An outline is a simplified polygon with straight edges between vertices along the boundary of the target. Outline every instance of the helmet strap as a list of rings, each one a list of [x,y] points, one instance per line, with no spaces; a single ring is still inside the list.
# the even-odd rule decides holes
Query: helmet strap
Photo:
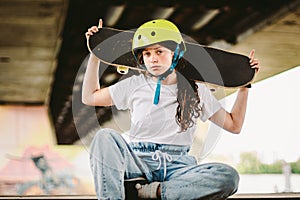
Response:
[[[157,105],[159,101],[160,96],[161,84],[161,80],[162,79],[158,78],[155,92],[154,100],[153,104]]]
[[[168,75],[171,74],[177,65],[181,57],[183,56],[184,52],[182,49],[180,52],[179,44],[178,44],[174,52],[174,54],[171,66],[170,67],[167,71],[162,74],[158,76],[151,75],[153,76],[157,78],[158,78],[157,83],[156,89],[155,91],[154,102],[152,102],[156,105],[158,104],[160,95],[161,85],[161,80],[165,80]]]

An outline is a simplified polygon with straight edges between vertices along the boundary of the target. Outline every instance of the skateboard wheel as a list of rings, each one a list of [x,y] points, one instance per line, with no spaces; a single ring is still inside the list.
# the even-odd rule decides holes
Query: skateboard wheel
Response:
[[[127,67],[123,67],[119,66],[118,68],[117,66],[117,72],[121,74],[127,74],[129,70]]]

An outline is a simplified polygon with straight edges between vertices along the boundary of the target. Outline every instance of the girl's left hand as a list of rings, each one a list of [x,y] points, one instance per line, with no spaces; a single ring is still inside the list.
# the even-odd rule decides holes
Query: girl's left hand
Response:
[[[259,64],[259,60],[254,58],[255,50],[253,49],[250,53],[249,55],[250,61],[249,60],[251,67],[251,68],[255,69],[255,71],[257,74],[260,68]]]

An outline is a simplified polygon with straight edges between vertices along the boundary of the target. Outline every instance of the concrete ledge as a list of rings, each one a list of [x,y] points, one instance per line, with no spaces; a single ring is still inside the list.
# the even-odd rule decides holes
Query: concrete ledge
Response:
[[[300,199],[300,193],[264,193],[262,194],[236,194],[230,197],[229,199],[244,199],[242,200],[251,199]]]
[[[59,195],[49,196],[44,195],[40,196],[0,196],[0,200],[4,199],[9,200],[13,200],[11,199],[18,200],[68,200],[97,200],[96,196],[92,195]],[[284,199],[289,200],[296,199],[300,199],[300,193],[273,193],[271,194],[236,194],[227,199],[230,199],[235,200],[240,199],[244,200],[267,199]]]
[[[96,196],[92,195],[88,196],[90,195],[50,195],[52,196],[44,195],[34,196],[28,195],[30,196],[0,196],[0,200],[4,199],[8,200],[12,200],[12,199],[16,200],[20,199],[21,200],[97,200]]]

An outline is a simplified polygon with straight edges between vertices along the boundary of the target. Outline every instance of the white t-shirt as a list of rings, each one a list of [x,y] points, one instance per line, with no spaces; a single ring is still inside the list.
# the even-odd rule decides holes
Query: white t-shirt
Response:
[[[196,126],[190,128],[184,132],[180,132],[180,127],[176,122],[176,110],[178,105],[177,100],[177,84],[169,85],[161,85],[160,97],[158,105],[153,104],[154,95],[156,87],[156,82],[142,74],[137,76],[135,75],[119,82],[109,87],[113,102],[117,109],[122,110],[130,109],[131,123],[130,130],[122,135],[126,140],[128,142],[150,142],[163,144],[184,145],[191,145],[194,137]],[[220,104],[211,93],[209,89],[204,84],[198,83],[198,93],[200,97],[201,113],[200,120],[205,121],[221,108]]]

